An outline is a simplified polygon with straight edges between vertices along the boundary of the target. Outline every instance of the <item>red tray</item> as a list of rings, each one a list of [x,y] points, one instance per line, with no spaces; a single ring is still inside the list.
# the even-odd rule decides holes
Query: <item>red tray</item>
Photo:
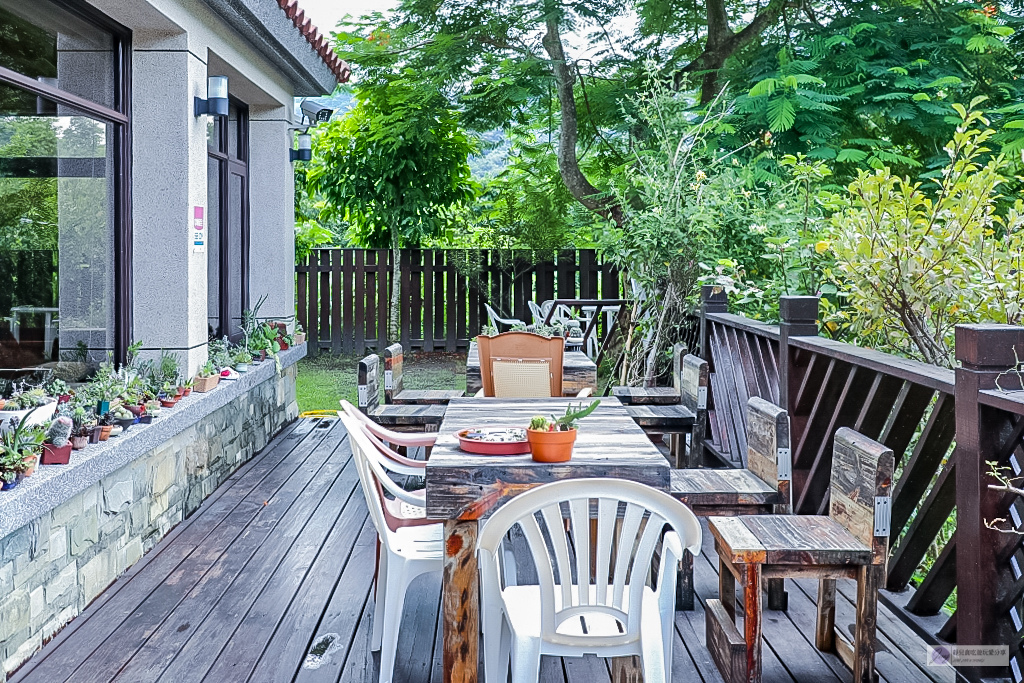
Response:
[[[514,455],[530,453],[530,444],[525,438],[520,441],[506,441],[502,442],[486,441],[467,438],[466,434],[472,431],[477,432],[484,432],[505,431],[505,428],[485,428],[481,429],[467,429],[454,433],[459,440],[461,450],[471,453],[487,455]]]

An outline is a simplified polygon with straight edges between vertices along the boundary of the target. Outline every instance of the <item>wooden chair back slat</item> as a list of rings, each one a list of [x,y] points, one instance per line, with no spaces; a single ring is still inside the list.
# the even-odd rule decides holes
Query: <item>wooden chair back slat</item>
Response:
[[[888,541],[891,516],[891,494],[894,459],[893,450],[848,428],[841,428],[836,432],[831,475],[829,516],[842,525],[855,537],[873,550],[872,564],[885,564],[888,553]]]
[[[509,332],[493,336],[481,335],[477,336],[482,382],[485,396],[495,397],[495,389],[492,365],[495,358],[524,360],[547,360],[549,367],[549,396],[556,397],[562,396],[562,382],[564,347],[564,339],[560,337],[550,338],[528,332]]]
[[[403,372],[404,350],[400,342],[387,347],[384,351],[384,392],[386,404],[393,403],[394,396],[400,393],[404,390]]]
[[[374,412],[379,406],[379,358],[373,353],[360,360],[358,367],[357,378],[358,406],[361,411],[369,414]]]
[[[791,486],[792,468],[789,417],[787,411],[759,397],[754,397],[748,400],[747,412],[748,432],[748,446],[747,469],[762,480],[783,494],[784,502],[776,511],[780,513],[789,514],[791,506]]]

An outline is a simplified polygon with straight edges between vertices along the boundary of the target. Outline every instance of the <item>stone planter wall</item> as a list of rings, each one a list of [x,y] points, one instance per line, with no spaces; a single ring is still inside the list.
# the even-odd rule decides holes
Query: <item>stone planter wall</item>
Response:
[[[13,491],[0,493],[0,681],[16,669],[174,527],[197,508],[221,483],[269,442],[297,413],[294,363],[305,354],[305,345],[281,353],[282,369],[279,373],[271,360],[255,367],[235,382],[225,382],[208,394],[192,394],[143,429],[138,424],[116,439],[76,452],[69,466],[45,466]]]

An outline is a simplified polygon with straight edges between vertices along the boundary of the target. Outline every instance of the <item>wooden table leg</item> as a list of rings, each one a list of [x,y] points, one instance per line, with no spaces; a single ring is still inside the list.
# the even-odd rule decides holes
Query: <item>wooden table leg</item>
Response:
[[[735,622],[736,593],[735,586],[735,578],[726,562],[720,558],[719,579],[719,597],[726,611],[729,615],[731,619]]]
[[[816,631],[815,640],[816,646],[820,651],[830,652],[835,649],[835,637],[834,633],[835,613],[836,579],[820,579],[818,589]]]
[[[856,613],[856,624],[854,648],[854,683],[874,683],[878,680],[875,671],[875,651],[874,646],[877,623],[877,594],[884,578],[884,565],[868,565],[860,568],[858,575],[858,583]]]
[[[677,580],[676,610],[681,610],[690,611],[694,609],[693,564],[694,559],[692,555],[689,551],[684,549],[683,557],[680,563]]]
[[[756,563],[745,564],[744,599],[744,634],[747,650],[747,668],[746,683],[761,683],[761,658],[762,592],[762,586],[761,565]]]
[[[479,585],[476,552],[478,525],[476,520],[447,520],[444,524],[444,555],[442,601],[443,639],[443,680],[447,683],[476,683],[478,679],[479,617]]]
[[[767,603],[768,609],[773,610],[786,611],[788,608],[788,595],[785,589],[784,578],[774,578],[766,580],[768,599]]]

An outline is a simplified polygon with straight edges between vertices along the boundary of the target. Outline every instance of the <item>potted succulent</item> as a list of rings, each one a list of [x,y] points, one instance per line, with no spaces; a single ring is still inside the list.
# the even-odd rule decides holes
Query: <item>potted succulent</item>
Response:
[[[253,358],[251,354],[244,348],[238,348],[232,358],[235,364],[235,370],[240,373],[246,372],[250,369]]]
[[[136,416],[122,407],[117,407],[111,412],[112,423],[115,423],[123,429],[121,430],[126,430],[135,423]]]
[[[68,464],[72,447],[70,441],[73,429],[73,420],[63,414],[52,421],[46,432],[46,439],[43,445],[43,452],[41,458],[41,465],[57,465]]]
[[[105,441],[109,438],[114,421],[114,416],[113,412],[108,412],[99,416],[98,421],[98,425],[100,432],[99,437],[99,441]],[[113,410],[125,410],[119,407]]]
[[[193,389],[194,385],[194,379],[187,379],[183,384],[183,396],[186,397],[190,395]]]
[[[305,343],[306,339],[306,334],[301,324],[296,323],[293,335],[294,343],[295,346]]]
[[[58,403],[66,403],[70,401],[72,397],[72,392],[68,384],[64,381],[58,378],[53,380],[46,388],[46,392],[49,396],[56,397]]]
[[[175,396],[176,390],[175,386],[169,382],[164,382],[159,400],[162,407],[167,408],[174,407],[178,400]]]
[[[213,362],[208,360],[196,376],[194,384],[194,388],[196,392],[203,393],[210,391],[217,386],[220,380],[220,374]]]
[[[161,404],[159,400],[151,400],[146,403],[145,407],[145,411],[140,417],[140,423],[147,424],[151,423],[153,419],[159,415],[161,408]]]
[[[20,463],[16,455],[8,452],[4,446],[0,443],[0,490],[6,491],[12,489],[18,484],[19,480],[18,476],[20,467]]]
[[[19,474],[29,476],[34,472],[45,436],[43,430],[30,421],[26,415],[26,419],[16,421],[11,428],[0,436],[0,443],[3,447],[8,460],[19,464],[9,466]]]
[[[530,445],[533,460],[548,463],[566,462],[571,458],[573,446],[577,436],[578,421],[592,413],[600,404],[600,400],[595,400],[588,407],[581,403],[577,406],[569,405],[562,417],[552,417],[536,416],[532,418],[527,433],[527,439]]]
[[[57,401],[47,396],[43,389],[35,388],[17,394],[6,400],[0,412],[0,432],[12,429],[15,423],[26,423],[26,426],[38,424],[46,424],[52,419],[57,407]]]

